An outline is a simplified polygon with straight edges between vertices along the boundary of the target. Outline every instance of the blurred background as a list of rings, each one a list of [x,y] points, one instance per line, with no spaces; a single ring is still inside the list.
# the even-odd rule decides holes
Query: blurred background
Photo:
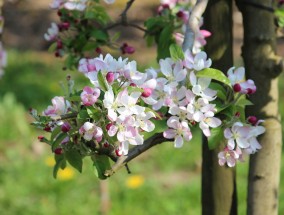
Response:
[[[182,214],[195,215],[201,213],[201,134],[195,132],[193,141],[189,144],[180,149],[176,149],[170,144],[162,144],[150,150],[129,164],[132,175],[123,169],[106,181],[100,182],[95,176],[91,162],[87,159],[84,160],[83,174],[79,174],[71,166],[59,172],[58,179],[53,179],[52,172],[54,161],[50,148],[38,141],[37,136],[42,135],[40,131],[33,128],[30,124],[33,120],[28,113],[29,108],[34,108],[41,112],[47,107],[54,96],[63,94],[59,83],[65,80],[67,75],[71,75],[76,81],[76,86],[79,87],[89,83],[84,77],[76,71],[62,71],[62,61],[47,51],[49,45],[42,37],[50,26],[51,21],[57,21],[56,12],[49,9],[50,0],[12,0],[4,2],[3,13],[5,20],[4,32],[2,40],[8,55],[8,63],[3,76],[0,80],[0,214],[7,215],[45,215],[56,214],[60,215],[75,214],[109,214],[113,215],[128,214],[142,215],[171,214]],[[155,65],[155,48],[147,48],[143,40],[143,34],[132,29],[123,29],[122,40],[136,47],[136,54],[127,57],[137,60],[140,65],[146,66]],[[129,18],[141,26],[146,17],[156,13],[158,1],[136,1],[129,12]],[[237,165],[237,174],[239,214],[245,214],[246,208],[246,194],[248,162]],[[234,29],[235,37],[234,42],[235,62],[237,66],[243,65],[240,55],[240,48],[242,44],[242,22],[241,15],[235,9],[234,16]],[[125,6],[126,0],[120,0],[113,6],[108,8],[112,16],[117,18]],[[282,73],[280,80],[280,112],[284,116],[284,78]],[[279,38],[278,51],[284,57],[283,36]],[[284,202],[284,180],[281,181],[280,202]],[[280,214],[284,214],[284,204],[280,204]],[[284,177],[283,167],[281,175]]]

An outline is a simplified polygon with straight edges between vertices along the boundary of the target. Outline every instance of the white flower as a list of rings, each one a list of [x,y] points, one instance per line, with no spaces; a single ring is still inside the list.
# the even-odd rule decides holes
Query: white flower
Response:
[[[82,136],[83,134],[83,138],[88,141],[92,140],[94,137],[99,143],[102,139],[103,132],[101,128],[96,126],[94,123],[86,122],[85,122],[83,126],[81,126],[80,130],[79,128],[79,132]]]
[[[165,75],[166,79],[171,83],[171,82],[175,83],[183,81],[185,79],[187,71],[185,70],[187,69],[183,69],[183,65],[181,61],[175,62],[170,58],[165,58],[167,59],[161,59],[159,62],[161,68],[161,72]]]
[[[207,55],[206,53],[202,51],[198,53],[193,57],[193,56],[189,50],[188,49],[185,53],[185,57],[184,64],[188,69],[193,69],[197,71],[204,70],[202,69],[209,68],[212,64],[212,60],[209,58],[207,61]]]
[[[141,95],[141,92],[132,92],[129,96],[127,90],[128,89],[123,90],[125,91],[120,98],[121,108],[120,106],[117,110],[119,114],[127,116],[135,114],[135,115],[139,115],[141,113],[145,111],[145,107],[140,106],[136,104]]]
[[[174,116],[173,116],[168,119],[167,124],[170,129],[167,130],[163,132],[163,136],[168,139],[170,139],[174,138],[174,146],[177,148],[179,148],[183,146],[184,140],[186,141],[190,141],[192,139],[192,135],[189,126],[188,128],[188,123],[184,121],[180,122],[178,117]]]
[[[64,7],[69,10],[76,10],[81,11],[85,10],[86,6],[86,4],[88,0],[68,0],[65,4],[64,2]]]
[[[104,107],[108,109],[108,118],[112,121],[116,121],[118,115],[117,114],[117,109],[122,105],[120,101],[121,98],[123,94],[127,93],[127,91],[122,91],[118,94],[116,98],[111,87],[109,90],[105,92],[104,99],[103,101]]]
[[[59,32],[59,29],[56,23],[52,22],[51,25],[51,26],[52,27],[48,28],[48,32],[44,34],[44,36],[45,40],[50,41],[51,41],[55,40]]]
[[[68,112],[68,108],[70,107],[70,103],[63,98],[65,97],[61,97],[57,96],[52,99],[52,106],[48,106],[46,110],[43,113],[43,115],[49,116],[53,117],[65,114]]]
[[[104,0],[105,3],[110,4],[112,4],[116,1],[114,0]]]
[[[245,79],[245,71],[244,67],[240,67],[236,69],[234,68],[236,67],[233,67],[228,70],[227,74],[232,86],[233,86],[235,92],[239,92],[243,94],[252,94],[256,91],[256,87],[253,80],[250,79],[246,80]]]
[[[244,126],[241,122],[236,122],[236,124],[235,122],[230,130],[230,128],[226,128],[224,131],[224,135],[225,137],[228,141],[228,148],[231,150],[235,149],[236,145],[242,149],[247,148],[251,145],[250,144],[248,141],[248,140],[250,133],[250,129],[248,126]]]
[[[214,100],[217,93],[218,92],[209,88],[209,87],[211,80],[210,78],[198,78],[197,80],[195,73],[192,71],[190,74],[190,82],[193,87],[192,88],[192,92],[196,95],[200,96],[210,101]]]

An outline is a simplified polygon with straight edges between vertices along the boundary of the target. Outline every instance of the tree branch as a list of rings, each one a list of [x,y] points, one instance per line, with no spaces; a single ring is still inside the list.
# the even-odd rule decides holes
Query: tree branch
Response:
[[[208,0],[198,0],[197,2],[190,12],[190,14],[187,26],[186,27],[185,37],[184,41],[182,45],[183,50],[185,51],[188,49],[192,50],[195,38],[196,35],[199,30],[199,23],[200,19],[206,8],[208,3]]]
[[[172,141],[164,138],[162,132],[151,137],[142,144],[144,145],[139,145],[129,150],[129,153],[126,155],[119,156],[116,162],[111,168],[111,169],[105,171],[104,175],[108,177],[112,176],[114,173],[124,166],[130,161],[149,149],[154,146],[163,142],[168,141]]]
[[[129,26],[135,28],[144,32],[147,32],[146,29],[142,28],[142,27],[135,24],[131,23],[128,22],[127,13],[128,11],[131,7],[135,0],[129,0],[126,5],[125,9],[123,11],[120,15],[121,19],[119,22],[114,23],[111,25],[105,28],[105,30],[109,30],[116,27],[121,25],[124,26]]]

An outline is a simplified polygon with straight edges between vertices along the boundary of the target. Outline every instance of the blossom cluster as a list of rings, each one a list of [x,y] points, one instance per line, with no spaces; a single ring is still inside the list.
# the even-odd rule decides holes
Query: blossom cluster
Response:
[[[82,58],[79,62],[78,70],[86,76],[90,81],[91,86],[86,86],[80,91],[72,94],[65,98],[58,96],[52,99],[52,103],[42,114],[50,119],[44,126],[45,131],[53,132],[58,126],[66,136],[54,151],[56,153],[63,153],[68,148],[68,144],[80,143],[84,145],[91,141],[100,147],[113,147],[117,155],[127,155],[130,145],[143,145],[147,133],[153,135],[156,131],[155,121],[162,122],[164,138],[174,141],[174,147],[179,148],[192,139],[192,127],[198,126],[207,138],[212,137],[211,129],[220,129],[227,143],[223,151],[219,153],[219,165],[234,166],[237,160],[242,160],[244,154],[253,154],[261,147],[256,138],[265,131],[264,127],[259,125],[263,121],[251,116],[243,123],[238,115],[229,120],[221,120],[220,116],[224,117],[221,110],[228,106],[218,104],[217,90],[212,89],[213,77],[202,75],[211,68],[212,61],[207,56],[205,52],[200,52],[196,54],[186,51],[181,59],[168,58],[159,60],[159,69],[149,68],[142,72],[138,71],[136,61],[129,61],[120,57],[116,59],[109,54],[105,56],[101,55],[95,58]],[[250,95],[257,90],[252,80],[244,80],[244,67],[236,68],[231,68],[227,73],[228,77],[224,76],[228,84],[227,88],[234,96],[224,103],[237,103],[239,99],[245,95]],[[61,119],[68,114],[75,114],[76,118]],[[82,113],[88,113],[82,117]]]
[[[56,10],[60,20],[58,23],[52,22],[46,33],[44,35],[45,40],[52,43],[49,49],[53,51],[56,57],[62,57],[68,55],[70,64],[65,67],[70,68],[74,66],[82,56],[94,56],[101,53],[102,51],[101,47],[107,46],[113,49],[120,50],[122,54],[131,54],[135,52],[135,48],[125,42],[119,47],[118,47],[115,40],[110,38],[107,29],[107,25],[110,19],[103,6],[98,1],[92,0],[53,0],[49,8]],[[115,0],[103,0],[107,4],[113,4]]]

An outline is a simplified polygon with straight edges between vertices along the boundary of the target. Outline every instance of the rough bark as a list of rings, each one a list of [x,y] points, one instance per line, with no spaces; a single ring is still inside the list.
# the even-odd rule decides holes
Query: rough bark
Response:
[[[243,15],[244,33],[244,44],[242,49],[242,53],[245,65],[247,77],[253,79],[257,87],[257,92],[253,95],[249,97],[255,105],[247,109],[247,113],[258,117],[265,120],[266,133],[259,138],[262,148],[257,154],[250,156],[250,161],[248,183],[247,214],[252,215],[274,215],[278,214],[278,196],[280,172],[280,166],[282,139],[280,118],[278,110],[278,75],[283,69],[283,62],[281,58],[276,56],[275,51],[275,46],[276,40],[274,18],[273,13],[265,8],[271,7],[271,0],[255,0],[254,5],[241,1],[237,1],[239,7]]]
[[[235,168],[219,167],[217,154],[224,148],[224,143],[220,143],[219,147],[212,151],[209,150],[206,138],[203,138],[203,145],[202,154],[203,158],[202,167],[202,215],[233,215],[237,214],[237,195],[236,191]],[[232,39],[232,2],[228,0],[210,0],[205,12],[204,21],[205,25],[204,28],[212,32],[212,36],[208,39],[208,43],[205,48],[205,50],[213,62],[213,67],[221,70],[225,73],[233,64]]]

